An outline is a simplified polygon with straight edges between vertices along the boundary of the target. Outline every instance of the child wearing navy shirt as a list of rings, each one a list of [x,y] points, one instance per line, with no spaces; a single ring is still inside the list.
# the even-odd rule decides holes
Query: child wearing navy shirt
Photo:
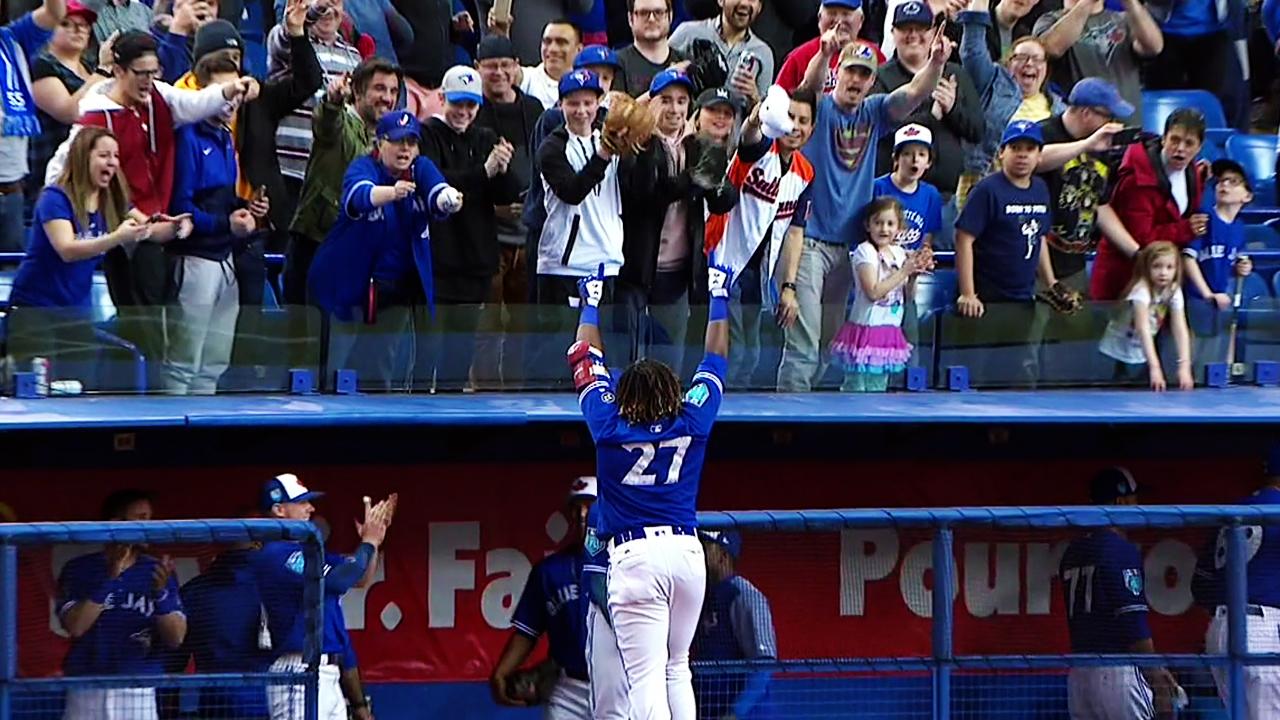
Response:
[[[1222,312],[1231,308],[1238,283],[1252,272],[1252,262],[1243,252],[1246,238],[1244,224],[1238,215],[1242,207],[1253,200],[1252,186],[1245,169],[1233,160],[1221,159],[1213,163],[1212,168],[1215,189],[1211,209],[1207,208],[1209,221],[1206,233],[1194,239],[1182,252],[1187,289],[1206,301],[1208,305],[1191,304],[1189,315],[1198,340],[1195,352],[1195,364],[1224,361],[1228,343],[1227,335],[1221,332]]]

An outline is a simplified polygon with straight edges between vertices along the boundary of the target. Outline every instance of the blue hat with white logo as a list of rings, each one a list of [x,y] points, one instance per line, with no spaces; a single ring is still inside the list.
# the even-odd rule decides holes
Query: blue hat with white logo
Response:
[[[289,473],[283,473],[266,482],[262,490],[261,503],[261,509],[265,512],[269,512],[274,505],[279,504],[309,502],[323,497],[324,493],[308,490],[299,480],[296,475]]]
[[[599,95],[603,94],[598,75],[590,70],[578,69],[564,75],[559,82],[559,97],[563,99],[572,93],[584,90],[590,90]]]
[[[1003,147],[1017,140],[1029,140],[1040,146],[1044,145],[1043,135],[1039,124],[1031,121],[1023,120],[1016,120],[1009,123],[1003,133],[1000,146]]]
[[[421,132],[420,123],[412,113],[403,110],[386,113],[377,124],[376,135],[380,141],[398,142],[410,138],[419,139]]]
[[[1135,109],[1133,105],[1125,101],[1113,84],[1099,77],[1087,77],[1077,82],[1071,91],[1067,104],[1072,106],[1095,107],[1105,109],[1113,118],[1128,118],[1134,113]]]
[[[909,0],[897,6],[893,17],[892,26],[897,27],[904,24],[914,24],[926,26],[932,25],[933,19],[933,12],[927,4],[918,0]]]
[[[692,94],[695,88],[691,79],[683,71],[673,68],[668,68],[654,76],[649,89],[650,96],[656,96],[667,88],[673,85],[682,85]]]
[[[588,45],[581,50],[574,59],[573,69],[583,69],[593,66],[609,66],[621,70],[622,66],[615,52],[606,46],[600,45]]]
[[[742,539],[740,534],[734,531],[712,531],[700,530],[699,535],[700,539],[713,544],[718,545],[724,549],[730,556],[736,559],[740,556],[742,547]]]

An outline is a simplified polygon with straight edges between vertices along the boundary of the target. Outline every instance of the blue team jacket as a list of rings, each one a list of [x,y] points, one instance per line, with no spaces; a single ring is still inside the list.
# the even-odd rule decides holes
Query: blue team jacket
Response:
[[[373,187],[394,185],[396,180],[380,161],[371,155],[358,158],[349,167],[343,179],[341,211],[338,220],[316,253],[308,278],[309,301],[343,321],[354,321],[365,304],[370,283],[374,278],[385,279],[398,273],[402,276],[417,272],[429,305],[433,307],[433,292],[429,221],[448,217],[437,209],[437,196],[448,185],[437,167],[427,158],[419,156],[410,170],[418,189],[416,194],[377,208],[370,202]]]
[[[171,209],[174,214],[192,213],[194,227],[192,235],[185,239],[175,239],[166,245],[168,253],[195,256],[217,261],[224,260],[230,255],[235,239],[230,230],[230,214],[244,205],[236,193],[238,174],[237,154],[233,137],[228,128],[208,122],[200,122],[178,128],[175,138],[175,167]]]

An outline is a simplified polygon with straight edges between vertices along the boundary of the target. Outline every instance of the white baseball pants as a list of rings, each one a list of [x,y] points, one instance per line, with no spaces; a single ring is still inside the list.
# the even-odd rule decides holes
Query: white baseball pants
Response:
[[[553,689],[542,713],[543,720],[591,720],[591,689],[589,683],[562,675]]]
[[[1154,716],[1153,693],[1138,666],[1122,666],[1071,668],[1068,677],[1068,706],[1071,720],[1152,720]]]
[[[340,683],[340,670],[337,665],[326,664],[319,667],[318,692],[318,720],[347,720],[348,714]],[[267,689],[267,697],[272,720],[305,720],[305,690],[304,685],[270,685]],[[271,666],[270,673],[296,673],[305,671],[306,667],[300,654],[281,655]]]
[[[63,716],[64,720],[156,720],[158,714],[154,688],[115,688],[113,689],[88,689],[68,690],[66,694],[66,703]]]
[[[1247,720],[1259,720],[1280,718],[1280,668],[1273,666],[1245,666],[1244,671],[1247,712]],[[1247,650],[1252,653],[1280,653],[1280,609],[1263,606],[1251,606],[1262,615],[1246,614]],[[1206,652],[1213,654],[1225,654],[1229,653],[1226,607],[1219,607],[1210,623],[1206,636]],[[1228,668],[1215,666],[1212,670],[1220,697],[1228,706],[1230,702]]]
[[[593,720],[630,720],[626,678],[615,635],[607,617],[593,602],[589,601],[587,625],[588,630],[587,659],[591,683],[591,703]]]
[[[608,603],[627,680],[632,720],[696,720],[696,707],[689,664],[689,649],[700,617],[705,589],[705,562],[701,545],[696,537],[650,532],[648,537],[633,540],[609,549]]]

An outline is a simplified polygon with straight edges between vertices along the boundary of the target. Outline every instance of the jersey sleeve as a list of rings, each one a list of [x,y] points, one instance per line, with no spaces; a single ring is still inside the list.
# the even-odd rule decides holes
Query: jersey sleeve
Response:
[[[580,376],[588,379],[579,389],[579,404],[582,413],[594,440],[599,439],[607,434],[617,416],[616,393],[612,376],[605,362],[604,355],[592,347],[590,355],[573,361],[576,380]]]
[[[176,574],[171,573],[164,588],[156,599],[155,608],[155,615],[159,616],[177,613],[181,614],[185,612],[177,581]]]
[[[1142,560],[1136,548],[1126,543],[1116,545],[1114,551],[1107,554],[1100,568],[1100,599],[1105,607],[1099,609],[1112,615],[1113,626],[1118,634],[1117,640],[1126,646],[1138,641],[1150,638],[1151,634],[1148,624],[1148,605],[1145,595],[1145,583]]]
[[[730,621],[742,655],[746,659],[771,659],[777,657],[776,637],[770,607],[767,599],[759,590],[749,583],[742,582],[741,592],[730,607]]]
[[[80,558],[76,558],[66,563],[58,577],[58,594],[57,599],[58,615],[64,614],[75,603],[88,598],[93,591],[92,580],[88,575],[85,564]]]
[[[544,563],[537,563],[531,571],[512,617],[512,626],[520,633],[532,639],[537,639],[545,632],[548,622],[546,610],[547,600],[544,589],[543,575],[545,568]]]
[[[698,367],[693,377],[693,383],[685,394],[683,402],[684,409],[683,415],[693,435],[705,437],[709,435],[719,410],[723,398],[724,388],[723,378],[727,375],[727,360],[722,356],[712,353],[708,353]]]

